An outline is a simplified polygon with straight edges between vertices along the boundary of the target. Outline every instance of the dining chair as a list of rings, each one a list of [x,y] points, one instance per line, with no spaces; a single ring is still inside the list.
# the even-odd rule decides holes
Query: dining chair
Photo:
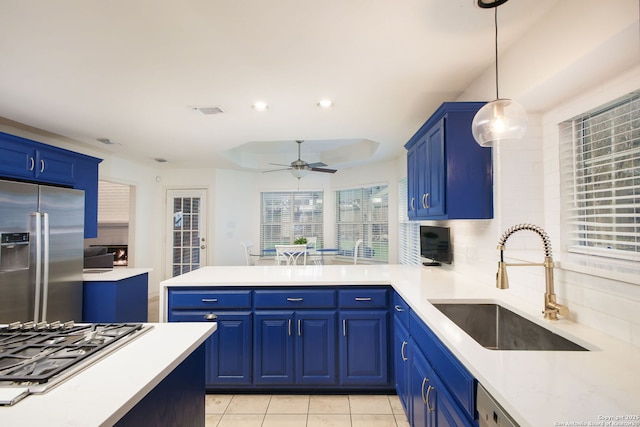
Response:
[[[306,265],[307,249],[307,244],[302,244],[300,245],[275,245],[276,253],[276,264],[279,265]]]
[[[322,265],[322,257],[318,254],[317,249],[317,237],[316,236],[312,237],[307,237],[307,249],[308,255],[307,255],[309,262],[318,265]]]
[[[250,251],[253,246],[253,243],[249,241],[246,242],[242,241],[239,243],[243,246],[246,259],[246,265],[249,266],[254,266],[255,262],[252,256]]]
[[[363,243],[363,239],[358,239],[355,244],[354,249],[353,258],[354,256],[354,265],[358,264],[357,263],[359,248],[362,244]]]

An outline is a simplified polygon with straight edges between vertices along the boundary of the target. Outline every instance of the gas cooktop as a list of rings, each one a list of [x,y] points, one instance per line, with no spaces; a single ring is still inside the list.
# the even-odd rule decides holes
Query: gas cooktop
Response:
[[[115,323],[80,324],[55,322],[51,323],[20,323],[16,322],[0,328],[0,395],[14,396],[0,401],[0,405],[10,405],[31,393],[42,393],[71,376],[135,338],[143,331],[152,328],[143,324]]]

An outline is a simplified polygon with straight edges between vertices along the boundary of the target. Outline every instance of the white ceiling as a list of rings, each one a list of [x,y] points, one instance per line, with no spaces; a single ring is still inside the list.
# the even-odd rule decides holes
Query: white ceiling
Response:
[[[493,11],[479,8],[470,0],[145,0],[0,0],[0,117],[146,162],[162,157],[175,167],[243,167],[268,170],[270,162],[287,164],[297,158],[296,139],[304,139],[301,158],[309,162],[323,161],[334,168],[391,158],[402,152],[404,144],[441,102],[454,100],[480,75],[494,65]],[[559,0],[513,0],[499,8],[500,48],[504,51]],[[193,106],[222,106],[224,114],[203,115],[192,110]],[[316,107],[319,98],[332,98],[336,105],[328,111]],[[271,105],[265,113],[255,112],[250,106],[259,99]],[[95,139],[107,138],[119,144],[107,147]]]

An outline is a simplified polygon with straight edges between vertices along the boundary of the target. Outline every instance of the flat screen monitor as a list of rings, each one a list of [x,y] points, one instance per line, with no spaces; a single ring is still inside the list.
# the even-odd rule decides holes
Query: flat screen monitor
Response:
[[[420,251],[421,257],[428,259],[428,262],[423,262],[423,265],[440,265],[440,263],[452,264],[452,251],[450,239],[450,229],[447,227],[443,227],[420,225]]]

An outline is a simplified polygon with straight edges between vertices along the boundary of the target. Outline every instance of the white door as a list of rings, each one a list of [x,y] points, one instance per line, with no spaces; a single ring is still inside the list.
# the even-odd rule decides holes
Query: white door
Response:
[[[184,190],[167,190],[167,245],[168,251],[166,260],[166,277],[170,278],[197,269],[206,264],[207,257],[206,224],[206,189],[186,189]]]

